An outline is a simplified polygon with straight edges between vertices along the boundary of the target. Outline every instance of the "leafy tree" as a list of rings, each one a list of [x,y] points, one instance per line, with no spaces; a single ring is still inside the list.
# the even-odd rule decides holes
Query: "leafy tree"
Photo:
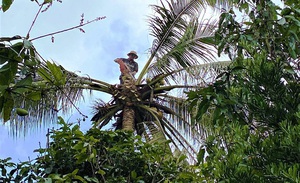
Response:
[[[149,20],[151,31],[154,41],[150,51],[150,56],[137,79],[133,80],[130,76],[125,75],[123,85],[115,85],[94,79],[80,76],[66,70],[61,66],[43,59],[32,44],[29,34],[24,38],[17,37],[17,44],[10,45],[10,40],[15,38],[2,39],[1,54],[2,61],[1,76],[4,83],[1,83],[1,113],[4,121],[20,123],[25,118],[18,115],[25,115],[27,111],[17,113],[16,108],[26,109],[30,114],[24,120],[31,121],[49,120],[56,117],[56,110],[61,107],[64,112],[75,106],[75,102],[82,98],[82,90],[92,90],[106,93],[112,96],[112,100],[107,103],[99,100],[95,106],[94,125],[100,128],[108,124],[108,122],[116,118],[116,129],[134,130],[146,140],[171,139],[175,148],[185,150],[192,158],[198,151],[191,145],[201,137],[201,129],[192,121],[185,102],[186,96],[182,94],[178,96],[173,94],[171,90],[181,93],[203,85],[214,80],[214,76],[222,69],[223,64],[212,64],[206,63],[214,60],[213,35],[217,20],[201,18],[201,14],[207,7],[207,3],[215,5],[215,1],[203,1],[189,0],[187,1],[166,1],[159,5],[152,6],[155,13]],[[40,8],[45,5],[53,2],[46,1],[40,4]],[[147,82],[143,81],[145,77]],[[1,1],[6,3],[9,1]]]
[[[74,125],[66,124],[62,118],[59,118],[60,129],[51,132],[51,140],[49,147],[37,149],[36,152],[40,153],[38,158],[31,162],[11,163],[8,159],[0,161],[0,165],[2,169],[0,181],[11,181],[18,182],[22,181],[55,182],[138,182],[197,182],[196,169],[189,166],[185,154],[179,153],[174,157],[168,146],[169,141],[157,143],[149,144],[142,141],[141,137],[135,135],[131,132],[119,131],[102,131],[96,128],[91,129],[85,133],[81,132],[78,125]]]
[[[297,157],[299,142],[297,135],[299,131],[300,94],[299,50],[300,14],[298,1],[284,1],[284,8],[277,7],[271,0],[265,1],[236,1],[237,7],[245,13],[243,22],[239,22],[236,13],[238,9],[232,9],[221,14],[218,31],[215,36],[218,41],[218,53],[227,53],[233,62],[226,71],[219,75],[214,83],[208,87],[188,93],[191,104],[190,108],[197,111],[195,117],[199,123],[205,124],[208,134],[207,140],[198,156],[203,176],[210,182],[299,182],[299,162]]]

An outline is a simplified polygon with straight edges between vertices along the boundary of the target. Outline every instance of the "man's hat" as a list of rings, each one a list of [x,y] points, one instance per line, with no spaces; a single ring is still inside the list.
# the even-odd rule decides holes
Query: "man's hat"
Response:
[[[131,54],[135,55],[137,60],[138,57],[137,52],[133,51],[130,51],[127,55],[129,56]]]

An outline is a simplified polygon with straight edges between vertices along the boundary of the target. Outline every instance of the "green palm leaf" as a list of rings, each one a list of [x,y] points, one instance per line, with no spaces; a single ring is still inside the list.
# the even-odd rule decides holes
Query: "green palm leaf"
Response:
[[[169,73],[180,68],[185,68],[199,63],[199,60],[206,61],[212,61],[214,58],[213,54],[214,52],[212,39],[217,22],[216,20],[210,19],[200,19],[201,11],[204,12],[206,5],[204,1],[188,0],[183,1],[174,1],[162,3],[162,6],[152,6],[155,12],[153,17],[150,18],[149,23],[151,30],[151,35],[155,38],[152,47],[150,51],[151,55],[140,75],[138,79],[139,83],[146,73],[151,72],[156,74]]]

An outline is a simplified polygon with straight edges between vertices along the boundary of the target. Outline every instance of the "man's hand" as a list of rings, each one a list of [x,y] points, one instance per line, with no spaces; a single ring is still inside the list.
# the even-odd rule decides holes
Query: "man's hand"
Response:
[[[120,70],[122,74],[128,74],[129,72],[129,71],[122,59],[118,58],[114,60],[114,61],[120,65]]]

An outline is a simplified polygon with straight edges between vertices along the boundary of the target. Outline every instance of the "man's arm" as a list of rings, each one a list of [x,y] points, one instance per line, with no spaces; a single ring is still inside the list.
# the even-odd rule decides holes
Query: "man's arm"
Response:
[[[124,74],[128,73],[129,71],[126,65],[123,60],[124,59],[118,58],[114,60],[115,62],[119,64],[121,73]]]

